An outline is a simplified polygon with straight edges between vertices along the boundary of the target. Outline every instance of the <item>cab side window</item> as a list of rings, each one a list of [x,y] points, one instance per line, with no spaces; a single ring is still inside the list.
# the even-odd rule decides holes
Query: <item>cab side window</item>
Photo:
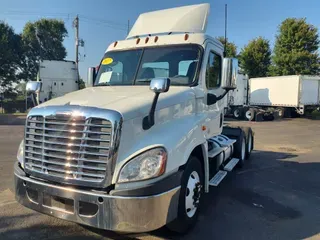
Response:
[[[222,65],[222,61],[221,56],[213,52],[210,52],[206,70],[206,83],[207,89],[213,89],[219,87],[221,83]]]

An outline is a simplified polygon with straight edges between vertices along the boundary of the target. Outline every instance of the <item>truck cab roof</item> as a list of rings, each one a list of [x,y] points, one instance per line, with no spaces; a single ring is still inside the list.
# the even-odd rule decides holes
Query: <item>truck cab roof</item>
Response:
[[[149,47],[153,47],[166,45],[193,44],[203,45],[205,41],[210,41],[222,49],[224,48],[221,42],[205,34],[210,8],[210,4],[206,3],[204,4],[200,4],[181,7],[162,10],[144,13],[139,16],[125,40],[115,42],[109,45],[107,51],[131,49]]]
[[[223,44],[218,40],[210,36],[203,33],[172,33],[167,35],[161,34],[141,37],[129,39],[118,41],[111,43],[107,49],[107,51],[111,51],[131,49],[150,47],[154,47],[168,45],[192,44],[203,45],[207,40],[213,43],[223,50]]]

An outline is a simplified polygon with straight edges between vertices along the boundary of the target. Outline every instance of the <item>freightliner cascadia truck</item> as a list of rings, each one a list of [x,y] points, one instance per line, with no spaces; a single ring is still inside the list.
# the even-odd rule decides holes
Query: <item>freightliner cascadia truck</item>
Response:
[[[25,136],[20,145],[14,170],[15,182],[15,193],[17,201],[28,208],[62,219],[97,228],[122,232],[146,232],[165,226],[176,232],[185,232],[196,223],[204,194],[209,192],[210,188],[217,186],[234,168],[244,166],[253,148],[254,134],[250,128],[230,127],[224,125],[224,98],[228,91],[236,88],[235,84],[238,62],[234,59],[224,58],[224,47],[219,41],[205,34],[210,7],[208,3],[145,13],[140,15],[125,40],[112,42],[104,54],[97,72],[91,67],[88,72],[88,87],[51,100],[34,107],[28,114],[25,125]],[[39,90],[39,83],[30,82],[27,89],[31,95]]]

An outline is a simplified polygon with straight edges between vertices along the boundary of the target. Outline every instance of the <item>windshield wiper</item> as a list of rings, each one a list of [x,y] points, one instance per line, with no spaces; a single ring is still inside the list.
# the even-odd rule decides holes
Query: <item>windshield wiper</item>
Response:
[[[94,85],[97,86],[112,86],[108,83],[107,82],[103,83],[101,83]]]
[[[149,80],[136,80],[136,82],[151,82],[152,79],[147,79]]]

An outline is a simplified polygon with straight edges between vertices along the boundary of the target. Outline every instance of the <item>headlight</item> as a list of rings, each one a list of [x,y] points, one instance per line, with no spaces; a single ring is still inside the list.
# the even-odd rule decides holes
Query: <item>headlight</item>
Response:
[[[19,148],[17,154],[17,159],[19,162],[22,168],[24,168],[23,155],[24,157],[24,140],[22,140],[19,146]]]
[[[167,154],[164,148],[154,148],[143,153],[132,159],[121,169],[118,181],[118,183],[137,181],[144,180],[157,177],[163,174],[166,166]]]

